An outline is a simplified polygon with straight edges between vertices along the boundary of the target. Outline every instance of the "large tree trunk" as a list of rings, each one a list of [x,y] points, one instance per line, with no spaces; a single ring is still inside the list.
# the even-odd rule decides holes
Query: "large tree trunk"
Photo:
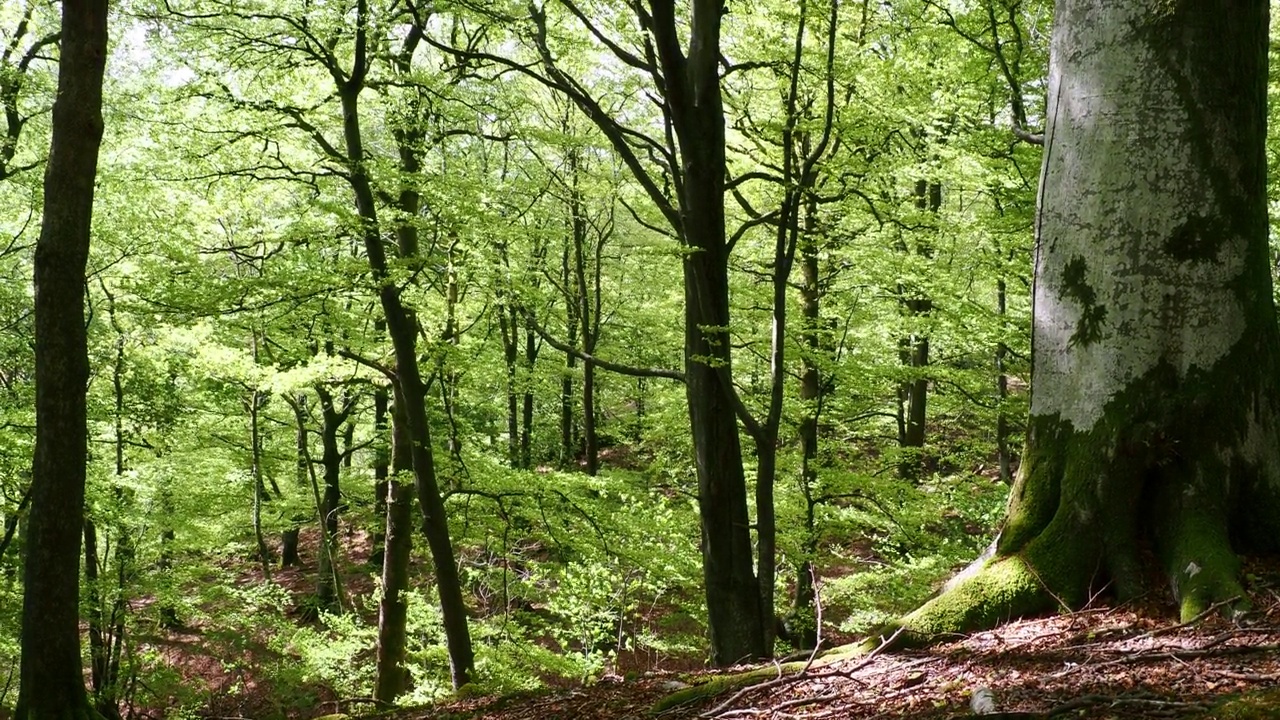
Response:
[[[44,183],[44,215],[34,263],[35,310],[36,436],[31,507],[25,554],[20,690],[14,718],[85,718],[92,715],[85,691],[80,650],[78,585],[86,469],[86,386],[89,374],[84,308],[85,269],[90,245],[90,231],[98,152],[103,132],[102,85],[107,49],[107,3],[103,0],[64,0],[58,90],[52,114],[52,142]]]
[[[728,289],[728,247],[724,225],[725,131],[718,73],[721,3],[708,0],[693,3],[688,57],[678,64],[675,57],[664,58],[668,71],[682,73],[680,91],[669,98],[681,152],[683,183],[680,194],[682,234],[688,248],[683,265],[684,283],[686,390],[699,487],[703,571],[710,629],[712,663],[721,666],[766,655],[760,599],[754,568],[747,507],[747,492],[737,422],[736,391],[732,384]]]
[[[1122,599],[1143,592],[1145,547],[1168,579],[1184,620],[1242,594],[1235,551],[1276,549],[1280,542],[1280,448],[1277,444],[1277,354],[1280,350],[1269,269],[1265,158],[1268,3],[1263,0],[1222,0],[1154,6],[1144,2],[1063,0],[1056,6],[1033,310],[1033,391],[1027,448],[994,557],[905,620],[911,629],[925,634],[976,627],[1062,602],[1077,605],[1108,583]]]

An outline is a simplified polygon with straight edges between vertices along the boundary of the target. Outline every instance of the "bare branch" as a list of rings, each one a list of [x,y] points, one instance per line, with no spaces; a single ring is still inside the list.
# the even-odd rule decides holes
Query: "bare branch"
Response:
[[[685,374],[679,371],[662,368],[642,368],[614,363],[586,353],[556,339],[547,332],[537,321],[530,312],[525,314],[531,328],[546,342],[558,351],[570,354],[585,362],[589,362],[605,370],[632,377],[650,377],[670,379],[685,383]]]

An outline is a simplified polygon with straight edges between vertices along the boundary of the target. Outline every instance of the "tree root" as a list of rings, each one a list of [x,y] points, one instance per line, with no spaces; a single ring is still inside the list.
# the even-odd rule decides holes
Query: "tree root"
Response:
[[[809,661],[782,664],[714,678],[706,683],[680,690],[660,700],[652,709],[655,714],[681,706],[704,701],[726,693],[805,677],[818,667],[860,659],[868,662],[876,654],[890,649],[927,646],[956,636],[996,627],[1004,622],[1059,609],[1070,610],[1082,601],[1069,589],[1089,582],[1079,557],[1057,558],[1053,544],[1041,536],[1017,554],[982,559],[947,585],[942,592],[913,611],[883,627],[863,641],[827,650]],[[1185,521],[1173,537],[1189,538],[1189,542],[1171,547],[1170,558],[1178,558],[1183,574],[1174,578],[1184,624],[1189,624],[1220,608],[1239,609],[1243,592],[1237,576],[1238,562],[1227,545],[1222,553],[1205,551],[1224,548],[1218,537],[1186,532]],[[1209,559],[1201,565],[1185,559],[1190,556]]]
[[[899,620],[884,627],[862,642],[833,648],[806,662],[795,662],[716,677],[705,683],[680,690],[661,699],[651,711],[656,714],[681,706],[707,700],[725,693],[777,681],[788,674],[799,680],[811,669],[860,658],[867,663],[881,652],[905,646],[924,646],[953,635],[993,627],[1000,622],[1052,608],[1057,601],[1045,588],[1033,570],[1017,557],[989,561],[980,569]]]
[[[707,700],[733,690],[739,691],[714,709],[702,713],[702,717],[715,717],[727,706],[749,691],[768,688],[783,684],[826,675],[850,676],[870,663],[879,654],[896,646],[897,640],[904,632],[900,627],[889,636],[872,645],[868,650],[851,653],[847,650],[853,646],[841,646],[820,654],[815,653],[804,661],[786,663],[735,674],[718,676],[705,683],[683,689],[666,696],[657,702],[651,711],[654,715],[682,706]],[[814,669],[859,656],[863,660],[852,667],[828,674]]]

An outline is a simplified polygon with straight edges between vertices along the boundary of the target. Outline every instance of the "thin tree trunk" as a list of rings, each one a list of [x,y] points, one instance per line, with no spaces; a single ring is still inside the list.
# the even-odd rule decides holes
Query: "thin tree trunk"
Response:
[[[525,343],[523,363],[524,375],[521,416],[522,424],[520,436],[520,467],[528,469],[532,467],[532,431],[534,419],[534,408],[533,375],[539,348],[536,336],[532,328],[525,326]]]
[[[286,397],[286,401],[295,409],[295,484],[300,489],[309,488],[311,472],[308,433],[304,420],[306,413],[306,395],[300,394],[294,398]],[[308,521],[309,515],[295,514],[292,519],[294,525],[282,531],[281,546],[281,568],[294,567],[302,564],[299,552],[299,538],[302,525]]]
[[[405,420],[398,412],[393,420],[395,429],[393,478],[387,483],[385,534],[386,539],[382,579],[383,594],[379,606],[378,637],[376,661],[377,673],[374,698],[383,702],[391,703],[408,688],[409,673],[405,666],[407,605],[405,594],[409,585],[409,565],[412,546],[412,486],[400,478],[412,468]]]
[[[997,399],[998,405],[996,434],[999,477],[1006,484],[1012,484],[1010,437],[1011,430],[1006,407],[1009,395],[1008,388],[1008,376],[1006,370],[1008,351],[1007,346],[1002,339],[997,345],[995,358],[997,374]],[[1007,290],[1005,280],[1001,277],[997,283],[997,309],[1002,331],[1006,322],[1007,310]]]
[[[339,517],[341,506],[341,491],[340,486],[343,455],[338,446],[339,433],[351,407],[337,408],[332,394],[324,388],[317,388],[322,418],[321,437],[322,454],[320,460],[323,480],[322,491],[317,508],[321,521],[321,550],[317,573],[316,608],[325,612],[342,612],[343,606],[339,570],[336,564],[338,553]]]
[[[52,141],[44,182],[44,213],[34,259],[36,431],[31,508],[25,550],[20,677],[20,690],[14,717],[18,720],[77,720],[91,716],[82,673],[79,628],[79,565],[83,527],[87,448],[86,387],[89,375],[84,307],[85,269],[87,262],[98,152],[103,133],[102,84],[107,48],[107,3],[103,0],[63,0],[62,9],[61,52],[57,92],[52,113]]]
[[[901,384],[899,392],[899,419],[900,445],[905,451],[899,466],[899,473],[903,478],[918,479],[924,468],[924,458],[922,452],[926,442],[928,380],[925,374],[930,361],[930,343],[928,333],[914,326],[910,333],[901,338],[899,344],[900,359],[910,376]],[[900,284],[898,289],[900,306],[905,317],[911,322],[918,324],[932,312],[933,300],[924,289]],[[916,208],[936,215],[941,206],[942,189],[940,184],[924,180],[918,180],[915,189]],[[932,244],[928,238],[922,236],[917,238],[914,254],[927,259],[933,256]],[[900,248],[907,251],[905,240]]]
[[[390,438],[388,432],[389,390],[387,386],[379,384],[374,390],[375,444],[374,476],[375,482],[375,515],[385,519],[388,511],[389,493]],[[380,530],[375,531],[372,541],[372,549],[369,564],[378,567],[384,567],[385,561],[386,521]]]
[[[808,649],[816,643],[814,573],[813,561],[817,546],[816,509],[818,502],[814,493],[818,483],[820,420],[825,394],[821,368],[824,360],[830,361],[831,351],[823,336],[825,330],[821,317],[821,306],[824,290],[821,280],[814,204],[811,200],[805,204],[805,228],[800,244],[802,282],[800,287],[802,324],[801,379],[799,393],[804,408],[799,424],[801,455],[800,489],[804,502],[802,557],[796,568],[795,591],[792,606],[792,642],[797,648]]]
[[[0,559],[1,561],[8,547],[19,531],[20,520],[30,501],[31,493],[31,488],[29,484],[13,513],[6,515],[4,525],[4,534],[0,541]],[[6,577],[12,577],[13,566],[4,563],[4,570]],[[21,565],[21,557],[17,563]]]
[[[458,396],[459,374],[454,367],[453,353],[441,353],[440,377],[441,381],[441,397],[444,411],[448,421],[448,431],[447,448],[451,459],[458,465],[462,464],[462,439],[455,415]],[[446,273],[446,325],[444,333],[444,340],[455,352],[461,342],[461,333],[457,317],[460,291],[455,256],[457,241],[455,237],[449,249]],[[456,479],[450,482],[453,488],[458,488]],[[451,477],[456,478],[458,473],[454,472]]]
[[[258,556],[265,580],[271,580],[272,554],[265,540],[261,518],[261,511],[266,491],[264,482],[262,466],[262,448],[259,413],[263,403],[263,395],[259,390],[255,389],[250,392],[246,405],[249,413],[251,442],[251,479],[253,486],[252,522],[257,548]]]
[[[169,578],[173,563],[173,546],[177,535],[167,519],[175,516],[171,489],[166,485],[160,489],[158,504],[159,514],[161,524],[159,556],[156,567],[159,575],[163,578]],[[170,593],[164,593],[158,603],[160,624],[167,629],[175,629],[181,626],[176,608],[166,599]]]
[[[574,380],[577,364],[577,354],[570,352],[565,352],[565,368],[561,382],[560,405],[560,432],[561,438],[560,467],[566,471],[577,467],[579,446],[576,434],[574,392]],[[578,335],[580,327],[578,316],[580,306],[575,297],[565,296],[566,331],[566,343],[571,347],[578,347]],[[571,257],[573,252],[567,243],[561,257],[561,287],[568,290],[577,286],[572,283]]]
[[[521,459],[519,449],[520,427],[520,414],[518,389],[519,381],[518,361],[519,353],[519,331],[518,314],[515,308],[502,305],[498,309],[499,320],[503,343],[507,408],[507,441],[508,463],[511,468],[521,468]]]
[[[765,654],[762,617],[749,526],[746,482],[736,419],[743,407],[732,382],[728,266],[731,247],[725,229],[725,125],[720,82],[720,25],[725,5],[719,0],[693,0],[679,14],[671,3],[653,3],[636,18],[652,38],[652,51],[662,78],[655,89],[661,99],[666,133],[665,151],[673,162],[670,179],[679,202],[673,203],[662,182],[648,173],[634,148],[633,132],[605,111],[558,67],[546,40],[548,18],[538,6],[531,6],[535,40],[549,84],[566,93],[609,139],[611,144],[683,243],[686,396],[697,472],[702,542],[702,560],[713,664],[724,665]]]
[[[114,561],[116,586],[109,594],[100,579],[100,560],[96,525],[92,518],[86,518],[84,534],[85,567],[89,612],[88,623],[91,665],[91,686],[95,709],[108,720],[119,720],[120,714],[116,699],[119,692],[119,657],[124,640],[125,596],[135,554],[131,533],[117,524],[111,533],[115,539],[114,553],[101,553],[101,562]],[[125,334],[117,318],[115,298],[100,278],[100,285],[105,297],[109,323],[116,335],[115,352],[112,365],[114,474],[116,481],[113,492],[119,511],[123,511],[124,493],[121,483],[125,474],[124,387],[123,382],[125,367]]]
[[[369,24],[367,0],[357,0],[355,20],[356,32],[353,72],[341,85],[339,95],[343,109],[343,130],[348,166],[347,179],[352,189],[363,226],[361,230],[366,255],[394,350],[399,403],[403,406],[412,446],[415,488],[423,518],[423,526],[436,574],[453,684],[460,687],[470,681],[474,659],[461,583],[448,527],[447,517],[436,474],[431,434],[425,402],[426,388],[419,371],[416,344],[418,329],[402,299],[399,286],[390,279],[390,269],[379,223],[375,193],[365,166],[366,161],[360,127],[359,96],[364,87]],[[399,228],[402,239],[414,229],[410,224]],[[401,256],[415,258],[402,243]]]
[[[583,352],[589,357],[594,355],[598,338],[598,324],[599,294],[587,281],[588,265],[586,250],[588,238],[588,226],[580,183],[580,158],[576,149],[570,151],[568,156],[569,174],[569,200],[574,289],[572,301],[577,304],[576,318],[578,322]],[[595,363],[584,358],[582,384],[582,436],[585,473],[590,476],[597,475],[599,467],[599,444],[596,425],[595,382]],[[593,270],[597,279],[600,271],[597,263]]]

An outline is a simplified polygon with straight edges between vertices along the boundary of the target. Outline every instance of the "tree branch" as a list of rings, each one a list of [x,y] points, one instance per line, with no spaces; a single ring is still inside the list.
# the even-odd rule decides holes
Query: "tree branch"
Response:
[[[641,368],[614,363],[584,352],[554,338],[539,324],[532,314],[526,311],[525,315],[530,327],[546,342],[558,351],[572,355],[585,362],[589,362],[600,368],[623,375],[634,377],[650,377],[670,379],[685,383],[685,374],[679,371],[662,368]]]

